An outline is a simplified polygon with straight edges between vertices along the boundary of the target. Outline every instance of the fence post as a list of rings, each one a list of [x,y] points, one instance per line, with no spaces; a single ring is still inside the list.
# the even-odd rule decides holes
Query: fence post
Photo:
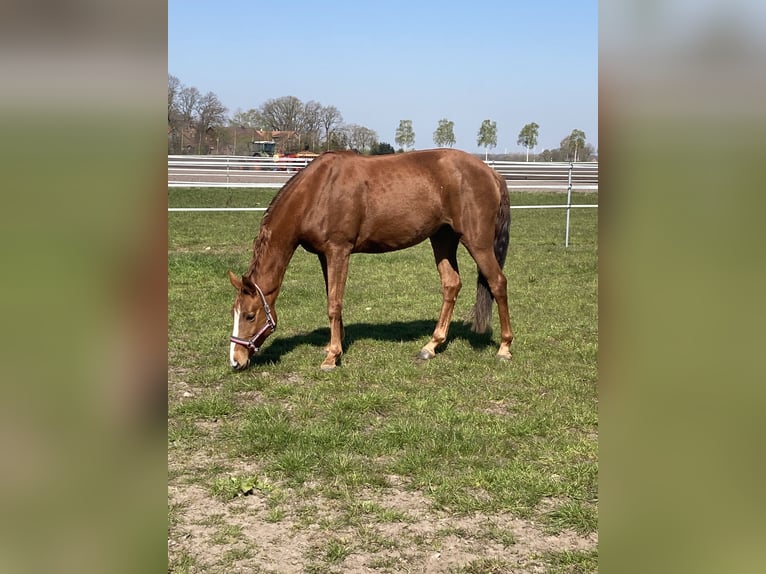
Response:
[[[572,181],[572,177],[573,163],[570,161],[568,176],[567,200],[566,217],[565,245],[565,248],[568,248],[569,242],[570,217],[571,205]]]

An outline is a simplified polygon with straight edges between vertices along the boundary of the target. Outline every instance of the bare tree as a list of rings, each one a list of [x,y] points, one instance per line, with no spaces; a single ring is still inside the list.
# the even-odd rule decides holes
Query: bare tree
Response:
[[[293,96],[287,96],[268,100],[262,104],[259,110],[264,122],[264,127],[272,131],[300,131],[301,127],[304,106],[300,100]]]
[[[180,153],[181,149],[181,131],[183,127],[179,107],[179,98],[182,85],[178,78],[169,74],[168,79],[168,153]]]
[[[369,152],[374,145],[379,140],[376,132],[366,127],[355,124],[353,124],[347,127],[349,134],[349,142],[353,148],[363,153]]]
[[[312,151],[316,150],[319,140],[322,123],[321,115],[322,107],[320,103],[315,101],[310,101],[304,104],[303,109],[302,130],[305,134],[303,140],[305,144],[309,146]]]
[[[189,87],[183,86],[179,92],[178,101],[178,109],[181,121],[185,127],[191,127],[195,116],[195,111],[201,96],[199,90],[195,87]]]
[[[182,85],[178,78],[169,74],[168,77],[168,121],[169,125],[173,123],[178,113],[178,103],[177,101]]]
[[[196,113],[196,122],[198,142],[198,153],[202,153],[202,144],[203,138],[211,130],[215,131],[225,124],[225,116],[227,109],[213,92],[208,92],[204,96],[200,96],[194,109]]]
[[[234,125],[247,128],[260,129],[263,127],[264,122],[259,111],[255,109],[250,109],[246,111],[237,110],[230,119],[230,125]]]
[[[320,118],[324,134],[326,145],[326,150],[329,150],[332,137],[333,130],[342,125],[343,117],[336,107],[332,106],[321,107]]]

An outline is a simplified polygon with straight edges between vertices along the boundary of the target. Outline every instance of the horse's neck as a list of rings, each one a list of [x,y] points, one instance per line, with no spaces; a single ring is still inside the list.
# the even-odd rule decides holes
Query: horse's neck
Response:
[[[277,297],[283,281],[287,267],[298,245],[290,237],[286,237],[282,234],[272,234],[270,227],[262,228],[255,242],[253,256],[249,272],[252,280],[257,283],[267,297],[273,301]]]

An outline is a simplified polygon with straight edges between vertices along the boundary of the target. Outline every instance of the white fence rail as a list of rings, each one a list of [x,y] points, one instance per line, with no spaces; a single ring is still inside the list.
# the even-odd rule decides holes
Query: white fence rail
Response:
[[[270,157],[169,155],[168,160],[168,187],[183,188],[203,187],[208,188],[281,188],[294,174],[307,166],[312,158],[280,158],[276,160]],[[490,160],[485,162],[504,177],[509,190],[567,190],[567,203],[560,205],[515,205],[510,209],[566,209],[566,224],[565,247],[569,245],[570,212],[572,208],[597,208],[598,204],[571,204],[572,191],[598,190],[598,162],[515,162]],[[266,211],[263,207],[243,208],[228,207],[220,208],[203,208],[186,207],[182,208],[168,208],[168,212],[209,212]]]
[[[225,156],[210,155],[206,156],[170,155],[168,159],[168,187],[226,187],[279,188],[296,172],[309,165],[311,158],[282,158],[275,160],[269,157]],[[509,189],[567,189],[570,169],[572,174],[572,186],[574,190],[598,190],[598,162],[526,162],[488,161],[487,163],[505,178]]]

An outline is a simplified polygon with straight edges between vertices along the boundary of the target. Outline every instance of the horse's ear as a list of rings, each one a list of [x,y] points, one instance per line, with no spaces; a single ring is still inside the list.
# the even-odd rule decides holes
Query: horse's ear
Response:
[[[242,282],[232,271],[228,271],[228,276],[231,283],[237,290],[237,291],[241,291],[243,286]]]
[[[242,292],[246,294],[251,295],[255,294],[256,289],[255,285],[249,275],[243,275],[240,283]]]

